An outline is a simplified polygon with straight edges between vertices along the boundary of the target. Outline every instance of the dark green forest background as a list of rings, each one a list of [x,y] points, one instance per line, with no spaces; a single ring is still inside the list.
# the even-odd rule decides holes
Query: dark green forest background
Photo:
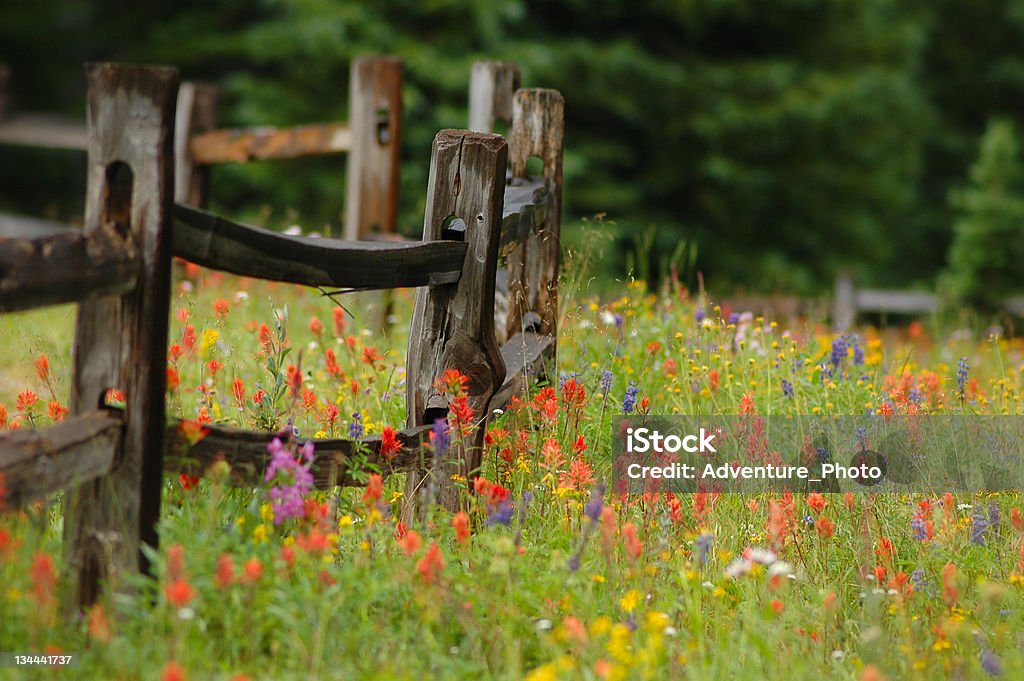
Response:
[[[605,271],[623,274],[631,242],[657,228],[652,253],[669,253],[682,241],[697,245],[697,266],[712,286],[814,294],[829,286],[838,267],[851,269],[864,284],[931,286],[945,266],[959,212],[954,190],[967,184],[986,128],[996,118],[1011,122],[1024,108],[1024,3],[992,0],[560,0],[202,0],[111,1],[52,0],[37,3],[7,2],[0,11],[0,60],[13,68],[11,110],[83,111],[84,83],[81,63],[91,59],[177,64],[184,78],[217,82],[222,90],[221,122],[226,125],[287,124],[346,118],[347,71],[354,56],[392,53],[406,60],[402,231],[419,233],[430,140],[442,127],[465,127],[468,77],[473,60],[485,57],[520,61],[526,85],[558,88],[567,101],[566,207],[573,219],[605,213],[620,247],[606,250]],[[318,230],[339,224],[344,183],[341,157],[219,167],[213,176],[213,208],[278,227],[296,222]],[[61,216],[81,209],[83,159],[72,152],[0,150],[0,207]]]

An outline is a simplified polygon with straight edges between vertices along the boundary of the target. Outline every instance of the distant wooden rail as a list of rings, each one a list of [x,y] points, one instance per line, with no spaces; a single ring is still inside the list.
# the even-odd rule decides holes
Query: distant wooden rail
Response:
[[[6,503],[13,508],[65,489],[65,552],[76,608],[95,601],[105,580],[120,592],[130,587],[120,576],[149,566],[140,545],[155,545],[165,471],[202,475],[219,459],[229,464],[233,481],[253,486],[263,479],[271,437],[286,435],[207,424],[197,439],[179,422],[167,423],[165,384],[172,256],[248,276],[343,289],[417,287],[407,357],[407,427],[398,432],[399,451],[385,458],[379,435],[353,440],[317,440],[313,475],[318,487],[362,484],[368,469],[407,474],[406,514],[416,513],[426,501],[457,510],[481,464],[484,427],[475,428],[441,455],[429,445],[428,431],[447,416],[448,399],[436,386],[446,371],[456,369],[469,377],[468,403],[483,421],[545,370],[554,357],[557,328],[563,103],[553,90],[502,91],[519,80],[507,76],[508,64],[473,70],[477,87],[482,73],[496,80],[488,90],[495,101],[511,101],[510,144],[498,135],[460,130],[440,130],[433,143],[421,241],[346,241],[287,236],[244,225],[174,199],[174,176],[181,168],[183,136],[173,120],[191,130],[201,115],[181,116],[181,97],[194,103],[203,96],[193,84],[179,85],[176,69],[108,64],[89,64],[88,189],[83,230],[44,221],[0,216],[0,312],[67,302],[78,302],[70,414],[63,422],[42,431],[16,431],[0,434],[0,472],[7,487]],[[394,70],[395,60],[357,62],[354,89],[369,88],[377,105],[395,89]],[[238,133],[224,144],[239,144],[247,157],[280,157],[304,145],[295,137]],[[495,325],[495,288],[500,259],[505,258],[509,291],[508,342],[499,346]],[[127,407],[122,412],[103,406],[110,388],[123,390]],[[390,144],[398,125],[379,116],[376,130]],[[526,177],[525,160],[535,155],[543,160],[542,177]],[[385,144],[360,152],[373,158]],[[193,153],[188,178],[199,164]],[[475,120],[494,121],[473,110]],[[208,138],[204,150],[218,147]]]

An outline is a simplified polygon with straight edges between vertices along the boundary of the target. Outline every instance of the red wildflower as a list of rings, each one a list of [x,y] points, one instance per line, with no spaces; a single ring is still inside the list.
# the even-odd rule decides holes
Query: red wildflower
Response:
[[[894,589],[906,597],[913,589],[910,579],[910,577],[905,571],[898,571],[889,581],[889,588]]]
[[[947,562],[942,571],[943,587],[943,597],[946,603],[949,607],[953,607],[957,601],[959,590],[956,584],[956,576],[957,570],[955,566],[952,562]]]
[[[49,382],[50,365],[47,356],[44,354],[40,354],[35,360],[35,365],[38,377],[44,384]]]
[[[180,544],[173,544],[168,548],[167,563],[167,573],[168,579],[172,580],[179,579],[184,577],[184,547]]]
[[[16,402],[16,407],[19,412],[27,412],[38,403],[39,399],[36,393],[30,390],[24,390],[17,395]]]
[[[186,325],[183,331],[182,344],[187,351],[191,352],[193,349],[197,341],[197,335],[194,326],[190,325]]]
[[[340,367],[337,363],[336,354],[332,348],[325,348],[325,362],[329,374],[333,375],[337,375],[341,373]]]
[[[166,389],[169,391],[174,391],[180,386],[180,378],[178,370],[172,366],[168,366],[166,369]]]
[[[445,393],[454,398],[465,395],[469,382],[469,378],[457,369],[449,369],[444,372],[441,378],[435,382],[435,388],[440,392]]]
[[[1010,511],[1010,516],[1011,524],[1017,532],[1024,532],[1024,518],[1022,518],[1021,512],[1016,508],[1012,508]],[[0,427],[2,427],[1,423]]]
[[[257,558],[254,557],[247,560],[243,567],[244,580],[248,583],[253,583],[259,581],[263,574],[264,569],[261,561]]]
[[[218,559],[216,570],[216,581],[220,589],[224,590],[232,585],[234,578],[234,565],[232,556],[228,553],[222,553]]]
[[[662,371],[664,375],[669,376],[675,376],[677,372],[677,364],[675,360],[671,359],[666,359],[662,364]]]
[[[294,364],[289,364],[287,367],[287,381],[290,389],[290,393],[293,399],[298,399],[300,396],[300,392],[302,384],[302,377],[301,372]]]
[[[246,398],[244,383],[241,378],[235,378],[232,383],[232,393],[237,405],[240,410],[243,406]]]
[[[47,604],[53,599],[57,578],[52,558],[44,552],[36,552],[33,558],[32,571],[33,592],[38,603]]]
[[[185,671],[177,662],[169,661],[165,665],[161,674],[161,681],[187,681],[187,677]]]
[[[543,463],[542,466],[547,469],[552,471],[560,467],[566,462],[560,446],[557,440],[553,438],[548,438],[545,442],[542,448]]]
[[[461,435],[465,436],[469,434],[473,427],[473,421],[475,414],[474,409],[468,404],[468,400],[466,396],[461,396],[454,399],[449,406],[450,411],[453,418],[452,422],[457,428]]]
[[[309,325],[309,329],[314,336],[320,338],[323,332],[324,328],[323,323],[315,316],[310,319]]]
[[[422,545],[422,540],[418,532],[414,530],[408,530],[402,537],[397,540],[399,545],[406,556],[411,556],[418,552]]]
[[[591,487],[594,481],[593,469],[581,458],[576,458],[570,463],[569,470],[561,474],[559,480],[559,487],[565,489],[572,489],[578,491],[582,491]]]
[[[756,406],[753,397],[753,393],[747,392],[741,399],[739,409],[741,415],[751,415],[756,413]]]
[[[825,516],[820,516],[815,525],[818,534],[823,538],[827,539],[833,536],[834,532],[834,524]]]
[[[371,346],[365,346],[363,350],[363,357],[362,359],[363,363],[373,366],[382,359],[379,355],[375,347]]]
[[[466,544],[470,538],[470,527],[469,516],[464,512],[460,511],[453,516],[450,524],[455,531],[456,540],[461,544]]]
[[[265,390],[259,389],[254,394],[252,398],[254,404],[262,406],[264,397],[266,396]]]
[[[894,546],[892,540],[886,537],[880,537],[878,543],[875,553],[881,561],[887,565],[891,565],[894,554]]]
[[[770,603],[771,608],[776,615],[781,614],[784,609],[783,603],[778,599],[773,599]]]
[[[586,390],[584,385],[574,378],[566,381],[562,386],[562,399],[567,408],[572,409],[580,409],[586,404]]]
[[[179,477],[179,483],[183,490],[188,491],[196,487],[199,482],[199,476],[182,473]]]
[[[584,437],[581,433],[577,438],[573,446],[573,451],[578,455],[583,453],[587,448],[587,446],[584,440]]]
[[[395,429],[389,426],[384,426],[381,439],[381,455],[390,461],[401,451],[402,445]]]
[[[640,557],[643,547],[638,535],[636,526],[632,523],[625,523],[622,528],[626,550],[632,561]]]
[[[103,642],[109,641],[111,634],[109,620],[102,605],[98,604],[90,609],[88,617],[88,632],[90,637],[98,641]]]
[[[658,352],[661,348],[661,343],[657,341],[652,341],[646,345],[646,349],[650,354],[654,354]]]
[[[263,353],[268,354],[273,350],[273,335],[268,325],[264,323],[259,326],[259,340]]]
[[[344,333],[346,327],[345,312],[342,307],[335,307],[332,311],[334,331],[335,335],[340,338]]]
[[[168,351],[168,357],[169,361],[174,362],[178,360],[182,355],[182,349],[181,344],[175,343],[169,346]]]
[[[806,500],[809,507],[815,511],[815,512],[820,514],[827,504],[825,497],[821,494],[817,492],[813,492],[808,495]]]
[[[165,596],[169,604],[176,608],[180,608],[185,606],[192,600],[195,595],[193,587],[184,579],[176,579],[165,585]]]
[[[717,370],[711,370],[709,373],[709,391],[714,392],[718,389],[720,380],[719,373]]]
[[[439,546],[436,542],[432,542],[428,548],[423,558],[421,558],[417,565],[417,571],[426,583],[433,584],[439,580],[440,574],[445,566],[445,562]]]
[[[63,406],[56,400],[51,400],[48,404],[48,415],[51,420],[55,422],[61,422],[65,416],[69,413],[69,409]]]
[[[302,392],[302,398],[303,406],[307,411],[311,411],[316,407],[317,401],[316,395],[314,391],[310,389],[304,389]]]
[[[7,427],[8,414],[6,406],[0,404],[0,429]]]
[[[681,523],[683,519],[683,511],[682,504],[678,497],[673,494],[668,494],[666,497],[666,503],[669,508],[671,521],[675,524]]]
[[[213,304],[214,310],[217,317],[223,319],[227,317],[230,311],[230,303],[225,299],[216,299]]]
[[[381,499],[383,482],[382,476],[378,474],[370,474],[362,500],[365,505],[370,506]]]

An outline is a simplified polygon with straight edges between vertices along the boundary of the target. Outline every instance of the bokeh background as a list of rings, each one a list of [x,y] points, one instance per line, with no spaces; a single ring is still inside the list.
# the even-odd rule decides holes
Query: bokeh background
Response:
[[[596,0],[164,0],[127,4],[110,0],[49,0],[43,3],[4,3],[0,11],[0,60],[12,68],[10,110],[82,114],[85,86],[81,63],[91,59],[176,64],[186,79],[213,81],[221,87],[221,125],[284,124],[345,119],[349,62],[364,54],[396,54],[406,61],[401,230],[411,236],[420,233],[430,140],[440,127],[464,127],[470,64],[480,57],[520,61],[524,85],[559,88],[567,98],[566,199],[569,241],[582,218],[605,215],[600,225],[614,244],[597,266],[608,278],[642,266],[655,278],[673,259],[691,283],[699,270],[713,288],[815,295],[828,288],[841,268],[870,285],[934,288],[939,281],[979,302],[991,291],[1022,292],[1015,266],[1024,256],[1020,167],[1014,123],[1024,109],[1024,2],[991,0],[637,0],[627,3]],[[338,234],[342,212],[344,159],[333,157],[218,167],[213,174],[212,208],[277,229],[294,223]],[[82,208],[84,158],[73,152],[1,148],[0,153],[0,209],[70,219]]]

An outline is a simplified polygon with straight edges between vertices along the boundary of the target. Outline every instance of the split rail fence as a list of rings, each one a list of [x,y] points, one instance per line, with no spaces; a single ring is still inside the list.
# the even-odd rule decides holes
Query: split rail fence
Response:
[[[426,438],[436,419],[447,415],[448,401],[435,384],[448,368],[469,376],[468,402],[480,419],[502,406],[554,357],[557,326],[564,103],[557,90],[518,88],[518,69],[499,63],[474,69],[471,115],[481,128],[508,118],[508,139],[484,132],[441,130],[432,145],[422,241],[346,241],[288,236],[241,224],[175,199],[175,111],[180,109],[179,76],[174,68],[100,63],[87,65],[87,191],[84,229],[25,226],[17,237],[0,238],[0,313],[70,302],[78,303],[69,417],[44,430],[10,432],[0,436],[0,470],[7,487],[6,504],[15,508],[63,489],[65,561],[77,606],[95,601],[103,582],[123,591],[122,574],[149,567],[139,544],[155,545],[164,472],[200,473],[220,458],[230,464],[234,483],[257,484],[268,461],[266,446],[272,437],[291,438],[289,433],[262,433],[211,425],[197,442],[166,416],[165,387],[172,256],[246,276],[310,285],[358,289],[418,288],[410,331],[407,364],[407,427],[399,433],[402,450],[391,459],[380,455],[380,435],[358,440],[317,440],[313,473],[318,488],[358,484],[349,464],[358,447],[383,474],[408,473],[409,501],[429,487],[434,500],[454,510],[479,465],[484,429],[479,427],[436,459]],[[498,346],[494,316],[496,272],[503,259],[509,284],[508,342]],[[124,410],[109,408],[104,396],[115,387],[125,393]],[[542,159],[542,175],[528,178],[525,165],[533,156]]]

